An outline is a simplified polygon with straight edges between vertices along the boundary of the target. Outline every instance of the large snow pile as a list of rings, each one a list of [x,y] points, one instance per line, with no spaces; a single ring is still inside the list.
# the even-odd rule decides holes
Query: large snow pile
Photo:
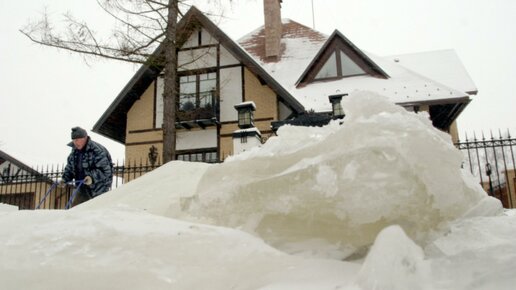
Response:
[[[344,99],[343,106],[348,113],[344,123],[334,122],[323,130],[319,128],[289,127],[280,128],[277,138],[272,138],[261,148],[236,157],[218,166],[207,169],[200,181],[193,202],[187,212],[217,225],[242,229],[259,236],[277,248],[289,252],[302,250],[301,244],[307,244],[307,253],[338,258],[344,258],[371,244],[379,231],[389,225],[399,224],[410,237],[423,244],[429,234],[444,222],[456,219],[484,200],[489,200],[478,185],[463,177],[461,170],[462,155],[453,145],[448,135],[433,128],[426,114],[415,115],[407,112],[401,107],[390,104],[386,99],[370,94],[360,94],[354,98]],[[315,250],[312,242],[319,244]]]
[[[231,158],[222,164],[212,165],[198,163],[172,162],[118,189],[68,211],[0,211],[0,289],[354,289],[513,289],[516,279],[512,272],[516,265],[516,215],[511,211],[503,213],[499,201],[488,197],[470,176],[460,169],[461,155],[452,145],[447,135],[434,129],[425,114],[414,114],[392,104],[382,97],[363,92],[354,94],[343,100],[346,116],[344,123],[336,122],[322,128],[282,127],[277,135],[261,147]]]

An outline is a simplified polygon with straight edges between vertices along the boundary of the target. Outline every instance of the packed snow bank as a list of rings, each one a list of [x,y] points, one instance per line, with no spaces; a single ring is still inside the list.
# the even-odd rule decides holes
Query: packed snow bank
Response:
[[[167,163],[151,172],[140,177],[110,192],[80,205],[73,210],[84,210],[101,208],[126,207],[132,207],[141,209],[154,214],[172,217],[182,210],[180,202],[184,199],[194,195],[200,178],[211,165],[206,163],[174,161]]]
[[[311,285],[311,289],[332,289],[349,284],[360,265],[329,260],[304,259],[282,253],[266,245],[262,241],[240,231],[230,229],[190,223],[148,214],[139,210],[118,208],[114,209],[79,211],[24,211],[0,215],[0,257],[0,289],[215,289],[259,289],[267,286],[280,285],[291,287],[285,289],[304,289],[295,285]]]
[[[424,260],[424,255],[423,250],[410,239],[399,226],[390,226],[381,231],[369,253],[357,277],[357,283],[364,289],[383,289],[387,290],[412,289],[422,289],[431,282],[430,277],[430,267],[427,261]]]
[[[342,104],[347,114],[343,123],[336,121],[323,128],[313,128],[285,126],[278,131],[279,137],[270,138],[263,146],[229,159],[222,164],[208,168],[200,180],[196,194],[186,213],[216,225],[241,229],[259,236],[278,249],[292,253],[301,253],[341,259],[367,248],[383,228],[395,224],[400,225],[407,234],[418,243],[423,245],[429,234],[447,222],[457,219],[473,208],[488,215],[501,212],[500,202],[488,197],[479,185],[461,171],[462,154],[453,146],[449,135],[434,128],[425,113],[415,114],[391,103],[386,98],[363,91],[344,98]]]
[[[488,217],[478,217],[466,219],[460,219],[452,223],[448,231],[434,240],[425,250],[432,270],[432,277],[435,285],[434,289],[466,289],[470,290],[491,289],[515,289],[516,279],[514,272],[516,265],[516,210],[509,210],[504,216]]]
[[[0,203],[0,212],[17,211],[18,209],[19,208],[15,206],[2,203]]]
[[[380,233],[363,263],[353,263],[328,259],[313,259],[285,254],[270,247],[258,238],[237,230],[190,223],[150,214],[140,210],[119,207],[97,210],[45,211],[21,211],[0,213],[0,279],[2,289],[178,289],[242,290],[265,289],[271,290],[336,289],[348,290],[393,289],[399,290],[430,289],[457,290],[484,289],[510,290],[516,284],[516,276],[512,273],[516,263],[516,215],[459,219],[445,235],[439,236],[425,253],[405,235],[399,226],[388,227]]]

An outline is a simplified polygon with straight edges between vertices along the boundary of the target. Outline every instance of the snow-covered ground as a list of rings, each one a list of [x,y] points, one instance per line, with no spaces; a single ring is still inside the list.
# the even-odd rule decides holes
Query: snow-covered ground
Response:
[[[460,168],[463,155],[452,146],[449,136],[434,129],[425,114],[415,114],[393,105],[386,98],[358,91],[342,101],[347,115],[344,123],[334,122],[322,128],[284,127],[263,146],[231,158],[222,164],[212,165],[200,163],[171,162],[148,174],[100,197],[67,211],[18,211],[7,205],[0,205],[0,289],[339,289],[514,289],[516,282],[516,215],[514,211],[503,211],[499,202],[487,196],[472,177]]]

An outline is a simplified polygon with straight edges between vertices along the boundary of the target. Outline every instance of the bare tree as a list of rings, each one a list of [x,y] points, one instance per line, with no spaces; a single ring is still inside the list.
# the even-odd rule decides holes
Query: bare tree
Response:
[[[182,17],[181,10],[189,6],[182,0],[97,0],[98,5],[107,13],[114,18],[117,23],[109,39],[101,39],[95,32],[88,23],[77,20],[70,14],[64,14],[64,31],[56,31],[47,13],[38,21],[30,23],[19,31],[25,35],[32,41],[42,45],[66,50],[88,56],[98,57],[134,63],[139,63],[157,67],[164,70],[164,87],[163,100],[164,104],[163,127],[163,161],[167,162],[173,160],[175,156],[176,134],[175,126],[178,89],[176,79],[177,71],[176,41],[177,33],[176,29],[178,18]],[[152,54],[160,45],[162,53]]]

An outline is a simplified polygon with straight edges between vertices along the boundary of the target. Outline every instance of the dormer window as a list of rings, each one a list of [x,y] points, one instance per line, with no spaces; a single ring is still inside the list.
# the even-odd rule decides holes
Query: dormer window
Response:
[[[367,74],[362,68],[361,68],[349,57],[345,53],[338,49],[333,51],[329,57],[321,68],[317,74],[314,79],[317,80],[332,78],[336,78]]]
[[[303,87],[313,82],[341,80],[339,79],[356,76],[369,76],[379,78],[387,79],[389,76],[364,53],[355,46],[340,33],[336,30],[329,38],[302,74],[296,83],[297,88]]]

